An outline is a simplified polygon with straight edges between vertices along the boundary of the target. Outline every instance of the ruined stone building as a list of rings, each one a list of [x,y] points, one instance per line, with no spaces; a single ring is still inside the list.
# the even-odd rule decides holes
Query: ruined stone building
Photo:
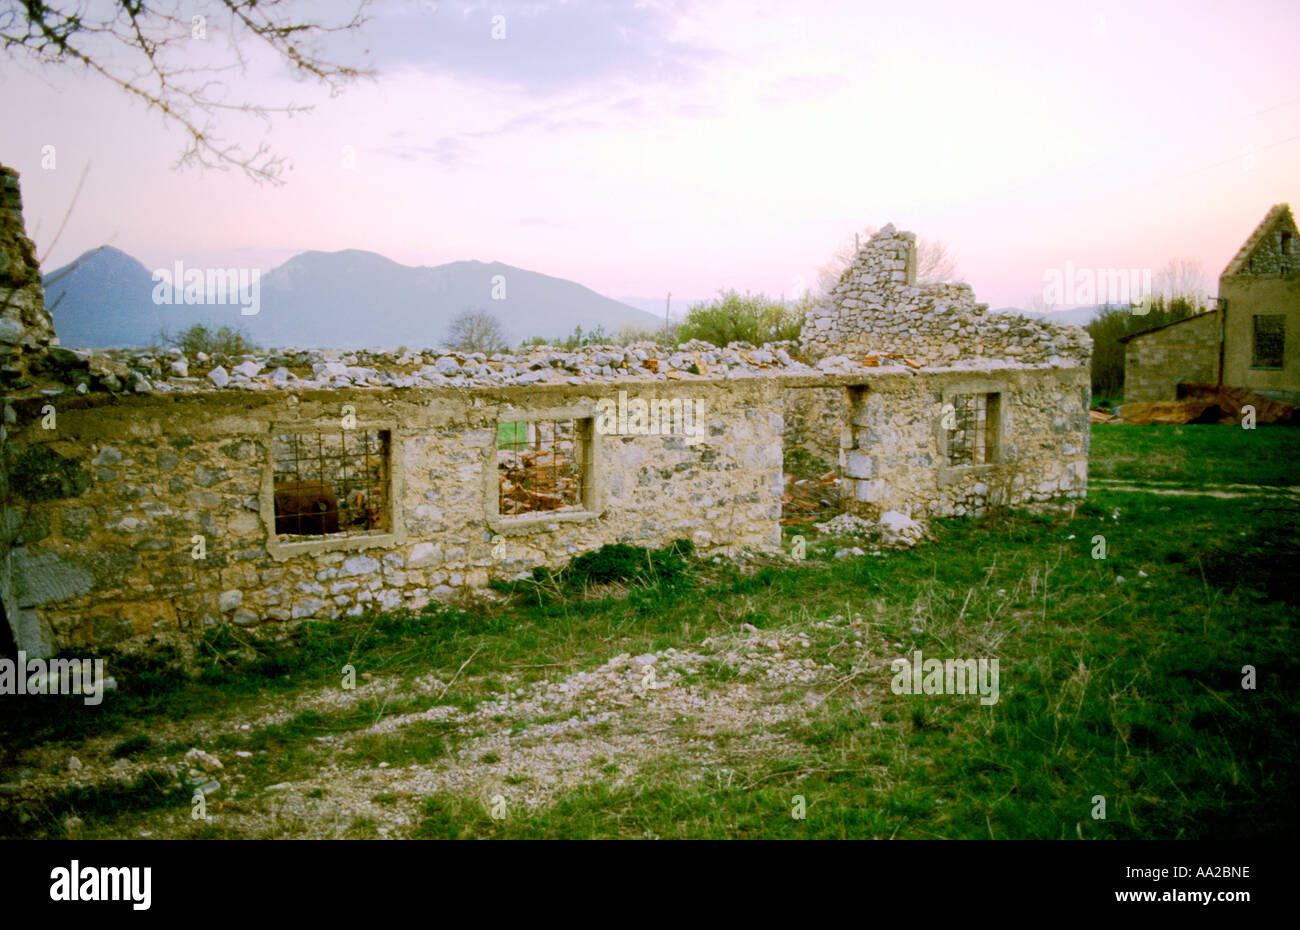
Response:
[[[1086,494],[1090,343],[1082,330],[987,313],[964,285],[916,286],[913,235],[887,227],[865,244],[833,294],[808,318],[802,345],[592,346],[570,353],[543,346],[513,356],[282,350],[234,359],[185,358],[178,352],[91,352],[53,345],[22,235],[15,179],[6,174],[4,289],[26,295],[4,336],[6,366],[2,604],[13,638],[31,654],[90,647],[161,633],[194,633],[223,622],[251,626],[424,606],[616,542],[657,547],[685,537],[705,554],[779,548],[784,453],[799,447],[841,467],[847,507],[868,515],[895,508],[917,518],[978,513],[990,505],[1053,506]]]
[[[1201,384],[1245,389],[1286,403],[1300,403],[1300,276],[1300,235],[1288,204],[1277,204],[1271,209],[1224,270],[1219,280],[1219,295],[1214,308],[1192,317],[1125,337],[1125,402],[1151,402],[1177,399],[1181,385]]]

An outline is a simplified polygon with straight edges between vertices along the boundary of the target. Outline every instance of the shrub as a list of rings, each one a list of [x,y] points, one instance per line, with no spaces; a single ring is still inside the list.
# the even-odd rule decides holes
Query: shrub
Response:
[[[571,351],[589,345],[606,345],[611,344],[613,337],[606,332],[600,324],[585,332],[579,323],[568,337],[549,339],[542,337],[535,337],[523,343],[524,346],[535,345],[549,345]]]
[[[572,590],[590,584],[607,584],[620,581],[658,585],[675,585],[684,578],[689,567],[688,559],[694,554],[694,545],[690,540],[680,539],[660,549],[654,550],[623,544],[608,544],[596,550],[577,556],[562,571],[554,572],[541,566],[533,571],[533,583],[540,585],[554,585]]]
[[[170,336],[164,328],[155,339],[161,345],[179,348],[190,358],[201,352],[210,355],[236,356],[254,352],[258,347],[243,330],[225,324],[212,331],[205,324],[197,323],[187,328],[174,337]]]
[[[636,576],[646,563],[646,552],[643,548],[622,544],[610,544],[591,552],[585,553],[573,559],[569,566],[569,577],[576,582],[587,581],[598,584],[630,579]]]
[[[771,300],[763,295],[740,294],[733,290],[721,294],[717,300],[692,306],[686,318],[677,328],[677,341],[682,342],[699,339],[721,347],[733,342],[744,342],[756,345],[774,341],[794,340],[799,338],[808,304],[808,298],[793,306]]]
[[[579,324],[569,336],[560,338],[533,337],[520,344],[523,349],[532,346],[547,345],[571,351],[589,345],[600,345],[627,346],[639,343],[657,343],[663,345],[677,345],[675,336],[676,326],[666,331],[663,327],[651,329],[633,324],[626,324],[613,334],[607,333],[601,325],[597,324],[595,328],[584,332]]]

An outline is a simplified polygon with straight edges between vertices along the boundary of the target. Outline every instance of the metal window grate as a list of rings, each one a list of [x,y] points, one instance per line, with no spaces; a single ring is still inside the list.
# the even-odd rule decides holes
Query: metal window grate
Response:
[[[386,430],[343,429],[336,432],[274,434],[273,439],[273,478],[276,533],[290,536],[357,535],[389,531],[390,433]]]
[[[954,427],[948,431],[948,458],[951,465],[985,464],[991,461],[993,418],[996,407],[997,394],[967,394],[953,397]]]
[[[1285,315],[1253,315],[1253,352],[1252,367],[1267,368],[1280,368],[1284,367]]]
[[[498,423],[497,456],[499,492],[498,505],[500,515],[507,516],[533,513],[582,510],[585,505],[588,476],[588,442],[591,426],[589,418],[506,422]]]

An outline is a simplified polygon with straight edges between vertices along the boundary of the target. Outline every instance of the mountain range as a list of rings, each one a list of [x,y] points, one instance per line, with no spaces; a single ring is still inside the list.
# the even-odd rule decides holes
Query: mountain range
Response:
[[[394,347],[431,348],[444,343],[451,320],[464,310],[486,310],[494,314],[511,346],[533,336],[555,337],[600,326],[612,334],[628,323],[650,329],[661,327],[663,318],[601,295],[577,283],[496,262],[460,261],[433,267],[402,265],[370,251],[304,252],[256,278],[246,269],[237,295],[234,277],[227,295],[200,269],[205,286],[190,293],[197,300],[185,304],[186,281],[195,271],[184,267],[163,269],[168,275],[160,279],[133,256],[105,245],[44,276],[46,302],[62,345],[77,347],[135,347],[151,344],[163,329],[173,335],[196,323],[237,326],[260,346],[330,348]],[[155,303],[155,296],[174,301]]]
[[[232,288],[224,303],[211,302],[221,293],[209,290],[205,268],[201,302],[184,303],[188,268],[170,268],[162,282],[143,263],[115,248],[105,245],[44,276],[46,300],[62,345],[77,347],[137,347],[152,344],[163,330],[174,335],[195,323],[237,326],[261,346],[328,348],[397,347],[430,348],[444,344],[451,320],[463,310],[484,309],[495,315],[511,347],[532,336],[563,337],[580,325],[587,332],[599,326],[612,335],[627,324],[655,332],[663,326],[662,299],[634,297],[613,300],[577,283],[497,262],[461,261],[431,267],[402,265],[370,251],[303,252],[257,278],[255,289],[248,269],[244,272],[242,295]],[[997,310],[1082,326],[1094,316],[1095,306],[1039,314],[1008,307]],[[674,301],[675,319],[694,301]],[[155,303],[156,295],[173,302]]]
[[[1084,306],[1069,309],[1045,311],[1030,311],[1012,307],[998,308],[990,312],[999,313],[1016,313],[1030,318],[1052,322],[1064,325],[1084,326],[1091,321],[1102,307],[1098,306]]]

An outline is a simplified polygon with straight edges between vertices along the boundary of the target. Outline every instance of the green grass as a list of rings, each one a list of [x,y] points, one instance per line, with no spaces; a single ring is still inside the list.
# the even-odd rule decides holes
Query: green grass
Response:
[[[354,741],[357,761],[374,765],[384,761],[393,766],[406,766],[412,764],[428,764],[446,755],[448,751],[446,740],[450,727],[443,723],[432,721],[416,721],[391,733],[377,734],[363,734]]]
[[[510,621],[502,616],[470,615],[452,608],[433,606],[425,612],[361,617],[338,622],[302,625],[281,641],[254,637],[231,627],[220,627],[199,638],[198,668],[188,673],[178,666],[178,653],[170,645],[154,644],[128,654],[109,649],[95,654],[105,659],[105,674],[117,677],[121,684],[98,705],[87,705],[76,695],[51,695],[39,702],[0,695],[0,743],[15,750],[55,740],[73,740],[118,733],[147,731],[150,719],[183,720],[218,708],[230,715],[270,694],[293,694],[305,688],[340,687],[342,666],[352,664],[360,672],[401,677],[442,669],[450,677],[469,652],[459,653],[462,644],[484,633],[509,629]],[[367,726],[386,715],[423,710],[434,701],[424,700],[358,710],[359,715],[375,711]],[[447,701],[472,706],[479,696],[461,691]],[[127,743],[129,753],[150,752],[140,742]]]
[[[76,817],[89,824],[112,821],[124,815],[138,812],[189,806],[195,787],[161,768],[140,771],[132,780],[105,784],[79,785],[59,790],[33,804],[15,805],[0,810],[0,836],[15,837],[30,835],[42,830],[57,836],[63,833],[62,822],[65,817]]]
[[[765,759],[727,786],[689,780],[690,767],[638,779],[617,791],[602,781],[571,791],[549,808],[496,821],[472,801],[430,800],[419,835],[454,837],[994,837],[1091,838],[1283,836],[1296,825],[1300,666],[1293,595],[1274,587],[1264,564],[1295,545],[1296,514],[1235,501],[1115,493],[1082,507],[1076,519],[1019,516],[1001,524],[940,521],[937,545],[880,559],[808,564],[805,572],[773,571],[744,615],[782,627],[804,607],[817,617],[851,606],[868,620],[862,635],[887,657],[920,648],[931,655],[1000,657],[1001,696],[992,708],[958,697],[895,696],[888,690],[889,672],[878,672],[863,689],[842,689],[789,734],[805,748],[800,757]],[[718,585],[708,602],[742,604],[753,577]],[[1107,536],[1108,559],[1091,559],[1092,536]],[[1240,687],[1245,664],[1257,669],[1256,690]],[[807,801],[806,820],[790,816],[795,794]],[[1096,795],[1107,798],[1107,819],[1090,816]],[[1243,554],[1234,572],[1226,553]]]
[[[1097,424],[1091,431],[1090,476],[1099,479],[1178,482],[1192,488],[1207,483],[1282,486],[1300,484],[1300,428],[1264,424],[1250,431],[1231,425],[1144,426],[1115,424]]]
[[[330,713],[304,711],[281,724],[219,737],[217,748],[255,751],[240,767],[249,787],[310,776],[324,765],[441,765],[455,748],[449,725],[425,720],[382,734],[360,732],[390,715],[416,713],[436,703],[470,707],[493,691],[593,667],[616,655],[674,647],[707,652],[700,642],[750,624],[762,630],[802,629],[818,663],[834,662],[840,680],[868,661],[876,667],[918,648],[935,657],[998,657],[1001,700],[990,708],[965,697],[894,695],[886,668],[867,671],[830,695],[789,691],[791,701],[824,697],[780,729],[795,749],[754,756],[743,732],[710,737],[730,770],[654,755],[658,740],[648,739],[639,767],[598,760],[587,784],[563,793],[549,806],[494,820],[476,799],[441,794],[427,801],[416,835],[434,837],[725,837],[1176,838],[1289,836],[1300,821],[1300,645],[1291,572],[1300,551],[1298,508],[1277,500],[1168,497],[1100,490],[1075,513],[934,522],[935,543],[874,558],[832,560],[835,542],[813,538],[804,563],[674,562],[673,573],[636,574],[611,597],[589,587],[521,585],[508,604],[304,625],[285,643],[259,643],[235,631],[205,637],[203,672],[178,678],[152,659],[135,658],[140,673],[97,709],[52,701],[0,719],[7,753],[24,743],[118,733],[111,746],[134,759],[178,750],[142,740],[151,722],[235,709],[263,696],[338,685],[342,665],[398,678],[435,673],[445,682],[473,657],[446,696],[376,698]],[[1098,427],[1093,435],[1093,474],[1140,464],[1146,478],[1181,479],[1185,441],[1223,446],[1194,465],[1205,472],[1237,459],[1249,462],[1250,484],[1277,467],[1268,454],[1248,457],[1252,442],[1281,456],[1294,440],[1279,430],[1233,433],[1229,427]],[[72,811],[100,820],[187,801],[152,784],[113,793],[54,798],[41,823]],[[699,685],[712,691],[738,687],[737,669],[713,656],[699,668]],[[314,739],[325,734],[347,737],[352,753],[336,757]],[[354,823],[353,836],[378,835],[372,820]],[[1090,816],[1097,794],[1106,798],[1106,820]],[[1242,668],[1256,669],[1256,688],[1242,689]],[[1107,559],[1092,559],[1096,536],[1105,536]],[[838,617],[847,623],[817,630],[809,621]],[[1145,455],[1133,457],[1123,442],[1144,443]],[[792,817],[798,795],[807,817]]]

